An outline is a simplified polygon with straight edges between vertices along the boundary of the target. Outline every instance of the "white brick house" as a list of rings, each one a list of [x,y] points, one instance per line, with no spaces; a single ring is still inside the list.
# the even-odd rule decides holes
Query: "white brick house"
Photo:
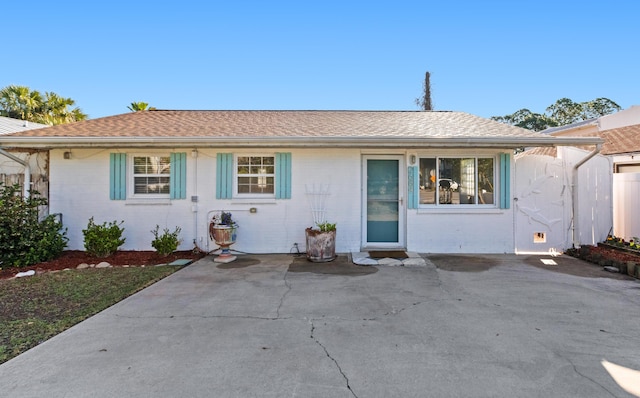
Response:
[[[126,243],[123,250],[149,250],[153,227],[182,228],[182,250],[194,248],[194,244],[206,251],[217,248],[208,238],[208,223],[214,211],[229,210],[240,225],[235,250],[251,253],[289,253],[296,242],[304,250],[304,229],[313,225],[310,192],[327,189],[324,206],[327,221],[337,223],[337,252],[347,252],[373,248],[402,248],[416,252],[467,253],[516,253],[516,217],[513,207],[515,173],[513,150],[531,146],[588,145],[602,142],[598,138],[552,137],[459,112],[389,111],[171,111],[159,110],[130,113],[0,136],[0,148],[14,151],[49,150],[50,213],[60,213],[70,238],[69,249],[83,249],[83,230],[91,216],[98,222],[124,220]]]

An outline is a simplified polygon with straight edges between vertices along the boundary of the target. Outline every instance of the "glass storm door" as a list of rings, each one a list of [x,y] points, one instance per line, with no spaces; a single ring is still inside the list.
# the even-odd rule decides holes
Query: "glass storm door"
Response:
[[[363,224],[364,247],[392,247],[396,248],[404,246],[404,238],[402,234],[404,228],[402,215],[404,211],[400,174],[402,157],[398,156],[366,156],[364,160],[364,179],[365,183],[364,208],[366,212]]]

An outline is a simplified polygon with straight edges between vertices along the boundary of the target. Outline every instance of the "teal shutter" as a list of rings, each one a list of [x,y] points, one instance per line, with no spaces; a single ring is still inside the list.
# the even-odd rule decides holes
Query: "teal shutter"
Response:
[[[291,199],[291,153],[276,153],[275,162],[275,195],[276,199]]]
[[[126,200],[126,154],[122,153],[110,153],[110,200]]]
[[[186,153],[170,153],[170,199],[186,199]]]
[[[408,168],[408,192],[407,205],[408,209],[417,209],[419,202],[419,189],[418,166],[412,166]]]
[[[510,156],[507,152],[500,155],[499,169],[500,168],[499,176],[500,180],[500,208],[505,209],[510,209],[510,170],[511,172],[510,163]]]
[[[217,153],[216,174],[216,199],[231,199],[233,195],[233,153]]]

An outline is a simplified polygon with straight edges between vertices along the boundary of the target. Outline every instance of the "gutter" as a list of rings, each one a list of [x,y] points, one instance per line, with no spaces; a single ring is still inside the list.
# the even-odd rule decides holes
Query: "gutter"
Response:
[[[0,149],[0,154],[5,156],[18,163],[25,167],[24,173],[23,196],[26,199],[28,199],[30,195],[31,177],[31,173],[30,166],[28,160],[23,160],[16,156],[8,152],[1,148]]]
[[[451,137],[411,137],[403,138],[383,136],[373,137],[326,137],[321,136],[309,137],[253,137],[101,137],[97,139],[93,137],[4,137],[0,140],[4,147],[19,148],[42,148],[46,149],[59,148],[104,148],[125,147],[138,148],[153,147],[157,148],[166,147],[172,148],[181,147],[217,148],[230,147],[274,148],[279,147],[302,148],[308,147],[319,148],[355,148],[396,148],[413,149],[437,147],[442,148],[465,148],[472,147],[501,148],[510,149],[519,147],[572,146],[594,145],[602,143],[601,138],[587,137]]]
[[[584,158],[574,165],[572,171],[572,183],[571,187],[572,191],[572,231],[573,247],[579,247],[580,243],[576,233],[578,230],[579,219],[578,198],[578,169],[583,165],[589,160],[595,156],[600,152],[602,148],[602,144],[596,144],[596,148],[591,152]]]

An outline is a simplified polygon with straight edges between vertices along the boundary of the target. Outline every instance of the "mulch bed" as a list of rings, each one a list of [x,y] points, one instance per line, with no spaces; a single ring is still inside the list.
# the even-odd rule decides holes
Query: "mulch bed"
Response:
[[[583,246],[579,249],[572,249],[567,251],[568,254],[586,261],[603,266],[610,266],[618,268],[622,274],[627,274],[632,276],[633,272],[633,268],[630,273],[628,272],[629,264],[640,264],[640,251],[636,250],[625,250],[624,248],[614,247],[608,244],[602,244],[602,243],[595,246]]]
[[[65,251],[57,258],[53,260],[19,268],[15,267],[0,270],[0,279],[8,279],[13,277],[18,273],[33,270],[38,274],[53,271],[57,271],[67,269],[75,269],[80,263],[97,264],[104,261],[115,267],[130,266],[145,266],[162,264],[166,264],[179,259],[186,259],[197,260],[204,257],[207,254],[191,251],[177,251],[165,257],[161,256],[155,251],[119,251],[112,255],[104,258],[100,258],[91,256],[84,251],[79,251],[72,250]]]

